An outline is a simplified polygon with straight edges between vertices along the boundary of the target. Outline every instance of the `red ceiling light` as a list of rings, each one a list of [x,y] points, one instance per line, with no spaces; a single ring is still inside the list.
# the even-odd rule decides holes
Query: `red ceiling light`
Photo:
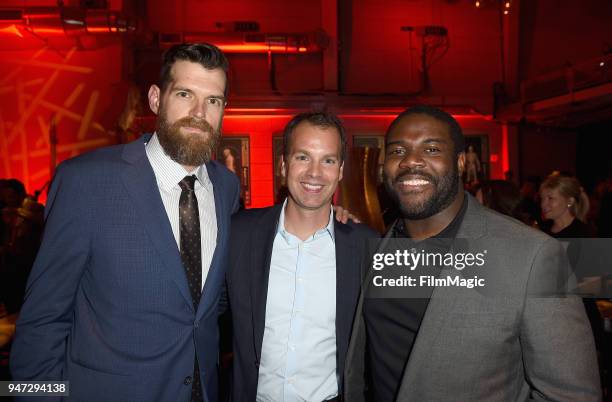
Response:
[[[283,54],[300,53],[309,53],[323,51],[323,47],[319,42],[314,34],[292,34],[250,33],[187,33],[180,39],[186,42],[204,42],[213,43],[227,53],[279,53]],[[164,47],[173,45],[174,41],[166,43],[159,42]],[[160,37],[170,37],[171,35],[160,34]]]
[[[105,10],[61,6],[59,7],[30,7],[22,9],[0,9],[0,27],[4,23],[8,25],[0,29],[1,32],[8,32],[23,37],[19,28],[43,37],[58,36],[66,36],[70,37],[88,35],[112,34],[123,32],[134,31],[136,28],[133,22],[116,12]]]
[[[475,7],[481,9],[487,9],[496,8],[503,12],[503,14],[508,15],[512,4],[512,0],[476,0],[474,3]]]

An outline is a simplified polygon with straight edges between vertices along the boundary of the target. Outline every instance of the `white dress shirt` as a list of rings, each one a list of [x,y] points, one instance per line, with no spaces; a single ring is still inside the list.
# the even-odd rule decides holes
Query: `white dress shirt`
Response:
[[[257,402],[286,402],[309,401],[320,402],[337,396],[338,390],[336,367],[336,269],[333,216],[330,211],[329,225],[304,241],[286,231],[284,224],[286,201],[280,216],[277,234],[274,239],[269,278],[265,318],[265,325],[259,370],[257,397]]]
[[[161,197],[164,206],[179,250],[180,246],[179,203],[181,192],[179,182],[189,175],[195,175],[197,179],[195,183],[195,193],[198,204],[198,209],[200,222],[202,261],[202,288],[205,283],[217,242],[217,224],[213,188],[205,165],[201,165],[193,172],[188,172],[179,164],[171,159],[164,151],[155,133],[146,146],[146,154],[154,172]]]

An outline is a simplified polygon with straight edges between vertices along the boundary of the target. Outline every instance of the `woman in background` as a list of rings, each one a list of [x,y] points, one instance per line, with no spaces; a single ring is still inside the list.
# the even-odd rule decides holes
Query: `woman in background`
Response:
[[[571,266],[574,271],[580,258],[581,248],[584,249],[581,238],[592,237],[593,232],[585,222],[589,207],[589,199],[578,180],[574,177],[556,173],[549,176],[542,182],[540,189],[542,216],[544,220],[549,220],[549,226],[543,225],[546,232],[556,238],[568,241],[567,255]],[[602,352],[604,331],[602,319],[594,298],[583,298],[584,305],[592,328],[600,361],[605,367],[609,364],[602,360]],[[585,276],[585,272],[575,272],[578,279]]]
[[[544,229],[547,233],[556,238],[573,238],[588,237],[593,234],[585,221],[589,208],[589,200],[580,183],[575,177],[567,176],[559,174],[553,174],[546,178],[540,187],[541,205],[543,219],[550,221],[549,225],[545,225]]]

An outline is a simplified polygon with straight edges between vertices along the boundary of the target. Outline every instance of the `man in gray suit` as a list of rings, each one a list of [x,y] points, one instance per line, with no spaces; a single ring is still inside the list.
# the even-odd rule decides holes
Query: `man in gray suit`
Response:
[[[418,106],[405,110],[391,124],[386,135],[385,182],[389,194],[399,203],[402,215],[382,242],[404,241],[455,259],[449,266],[445,263],[417,278],[391,281],[389,277],[398,272],[416,273],[420,269],[400,271],[376,267],[367,274],[357,311],[346,362],[344,401],[357,402],[366,400],[366,378],[370,380],[369,395],[377,402],[402,401],[520,401],[529,400],[596,401],[601,399],[598,370],[592,334],[580,298],[559,293],[561,288],[568,290],[566,257],[561,245],[553,239],[514,220],[485,208],[464,191],[461,177],[465,165],[464,138],[458,123],[446,112],[427,106]],[[458,243],[481,257],[482,266],[458,270]],[[480,278],[472,277],[471,287],[468,278],[475,270]],[[434,243],[426,247],[424,240]],[[459,275],[462,280],[449,279]]]

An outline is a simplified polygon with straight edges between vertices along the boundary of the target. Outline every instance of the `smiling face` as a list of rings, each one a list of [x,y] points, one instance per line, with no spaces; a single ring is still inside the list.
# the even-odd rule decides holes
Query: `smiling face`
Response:
[[[149,103],[152,111],[158,115],[156,131],[161,145],[168,156],[185,167],[194,168],[209,160],[216,146],[220,134],[225,104],[224,94],[226,83],[226,77],[222,68],[209,70],[197,63],[182,60],[176,62],[171,69],[171,78],[163,91],[158,86],[154,85],[149,89]]]
[[[296,126],[292,134],[286,160],[283,160],[282,167],[290,195],[288,202],[300,209],[314,211],[328,208],[331,204],[332,198],[336,190],[338,183],[342,178],[343,165],[340,159],[341,151],[341,142],[339,133],[335,128],[315,126],[304,120]]]
[[[456,154],[448,125],[437,119],[425,114],[411,114],[396,123],[386,138],[386,153],[384,166],[385,184],[388,192],[398,203],[405,219],[415,220],[426,219],[446,209],[455,201],[462,186],[460,176],[463,172],[465,160],[465,153]]]
[[[573,217],[568,206],[572,204],[574,199],[563,196],[557,188],[542,188],[540,192],[541,196],[541,203],[542,217],[546,220],[560,221],[564,219],[571,219]]]

